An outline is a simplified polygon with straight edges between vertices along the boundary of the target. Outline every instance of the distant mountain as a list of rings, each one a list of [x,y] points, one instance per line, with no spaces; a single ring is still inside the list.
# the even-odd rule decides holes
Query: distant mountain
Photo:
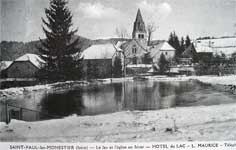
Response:
[[[0,44],[1,49],[0,50],[0,61],[12,61],[21,56],[27,53],[30,53],[39,54],[37,47],[40,47],[41,45],[40,41],[39,40],[37,41],[27,42],[27,43],[12,41],[2,41]],[[80,47],[82,51],[90,46],[90,45],[95,44],[100,44],[111,43],[115,44],[119,41],[127,41],[128,39],[117,38],[103,39],[91,40],[81,36],[79,36],[80,39],[79,42],[78,46]],[[78,37],[78,36],[75,36],[74,39]]]

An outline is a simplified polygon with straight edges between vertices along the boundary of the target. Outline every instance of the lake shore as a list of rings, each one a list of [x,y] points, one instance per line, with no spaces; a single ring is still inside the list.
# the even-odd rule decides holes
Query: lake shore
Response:
[[[85,86],[89,84],[106,84],[118,82],[131,81],[133,80],[133,77],[128,77],[124,78],[113,78],[103,79],[91,80],[90,82],[86,81],[70,81],[60,82],[49,84],[31,86],[23,87],[15,87],[4,89],[0,89],[0,96],[1,94],[0,100],[4,98],[5,97],[9,97],[13,96],[22,95],[25,93],[33,91],[41,90],[45,90],[49,92],[53,91],[54,90],[60,90],[66,88],[72,88],[78,86]],[[236,85],[236,75],[230,75],[226,76],[179,76],[175,77],[159,76],[146,76],[145,78],[149,80],[162,81],[180,81],[197,80],[201,82],[213,85]]]
[[[151,111],[124,111],[115,113],[92,116],[72,116],[61,119],[57,119],[45,121],[29,122],[14,120],[8,125],[4,123],[0,123],[0,141],[7,142],[11,141],[26,142],[135,142],[140,141],[144,142],[149,141],[202,141],[215,140],[220,141],[227,140],[236,141],[236,104],[220,104],[222,105],[206,106],[184,107],[180,107]],[[236,75],[219,77],[215,76],[209,76],[169,77],[162,77],[158,76],[150,78],[150,80],[167,81],[176,81],[197,80],[206,84],[219,85],[236,85]],[[108,78],[105,83],[111,83]],[[25,87],[30,91],[32,87]],[[44,90],[44,89],[39,88],[33,90]],[[120,82],[120,80],[116,78],[116,82]],[[45,90],[51,90],[50,86]]]

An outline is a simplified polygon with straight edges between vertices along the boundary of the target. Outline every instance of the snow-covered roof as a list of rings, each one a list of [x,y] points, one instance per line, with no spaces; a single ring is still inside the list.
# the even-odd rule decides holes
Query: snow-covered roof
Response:
[[[150,49],[150,53],[151,57],[152,57],[161,51],[175,51],[175,49],[166,41],[164,41],[154,46],[149,47],[152,49]]]
[[[196,43],[195,48],[197,53],[207,52],[212,53],[213,53],[213,48],[205,45],[197,44]]]
[[[12,63],[12,61],[1,61],[0,64],[0,71],[1,71],[8,68]]]
[[[29,61],[34,65],[39,68],[41,68],[43,63],[45,63],[45,61],[41,58],[39,58],[41,57],[35,54],[30,54],[28,53],[16,59],[15,62],[24,61]]]
[[[128,41],[118,41],[116,45],[116,47],[120,48],[122,44],[123,44]]]
[[[195,47],[197,52],[206,52],[219,53],[217,54],[223,53],[228,56],[236,52],[236,37],[232,37],[230,38],[223,38],[211,39],[197,40],[193,43],[195,43]]]
[[[93,45],[89,47],[83,51],[81,56],[85,59],[112,59],[112,58],[115,54],[116,53],[116,49],[114,45],[110,43],[106,43],[108,44],[99,44]]]
[[[165,41],[166,42],[163,42],[160,48],[160,50],[167,51],[175,51],[175,50],[169,43]]]

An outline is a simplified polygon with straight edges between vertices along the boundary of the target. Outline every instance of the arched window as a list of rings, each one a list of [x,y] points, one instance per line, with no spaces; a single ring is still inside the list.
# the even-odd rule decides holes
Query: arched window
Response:
[[[135,54],[137,53],[137,50],[136,45],[133,45],[132,49],[132,53]]]

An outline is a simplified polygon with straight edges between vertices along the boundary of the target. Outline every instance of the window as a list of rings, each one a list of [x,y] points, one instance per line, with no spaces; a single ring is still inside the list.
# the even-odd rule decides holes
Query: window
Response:
[[[135,54],[137,53],[137,49],[135,45],[132,47],[132,53]]]
[[[144,34],[138,34],[138,38],[140,39],[144,39]]]

